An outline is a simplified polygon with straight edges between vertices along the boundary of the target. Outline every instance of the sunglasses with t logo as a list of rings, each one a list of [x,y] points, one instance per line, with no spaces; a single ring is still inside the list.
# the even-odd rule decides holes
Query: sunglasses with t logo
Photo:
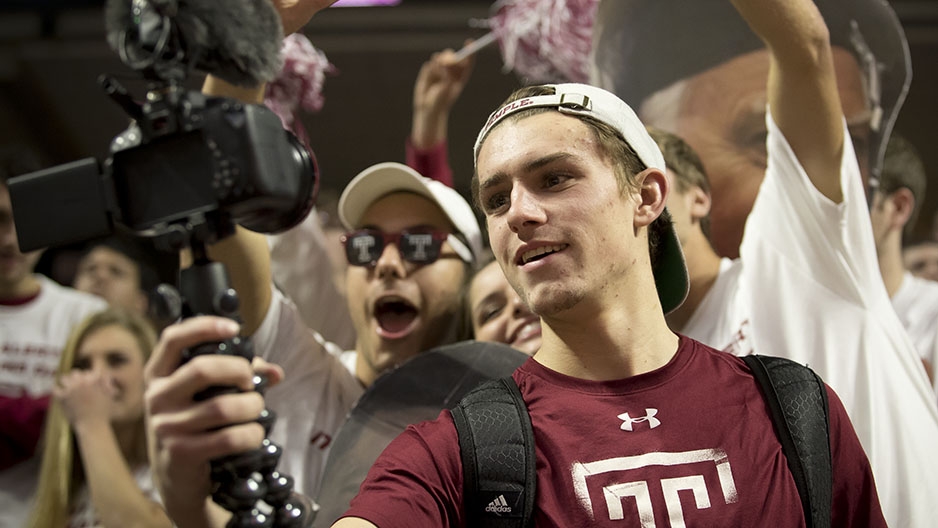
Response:
[[[460,258],[466,262],[471,262],[471,252],[466,245],[451,233],[433,230],[425,230],[403,231],[396,233],[386,233],[373,229],[363,229],[343,235],[341,239],[345,249],[347,260],[350,265],[371,267],[376,264],[387,244],[395,244],[404,260],[418,264],[430,264],[439,258],[443,241],[447,241]]]

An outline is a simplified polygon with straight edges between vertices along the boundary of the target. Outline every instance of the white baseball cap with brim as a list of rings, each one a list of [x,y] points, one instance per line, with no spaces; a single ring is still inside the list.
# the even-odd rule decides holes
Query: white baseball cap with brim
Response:
[[[540,107],[555,108],[562,113],[578,116],[589,116],[616,129],[635,152],[646,167],[658,169],[664,173],[666,169],[663,156],[659,148],[633,110],[622,100],[608,91],[586,84],[569,83],[546,86],[554,88],[556,94],[527,97],[508,103],[491,114],[478,136],[474,148],[474,160],[478,160],[478,153],[483,141],[493,127],[506,117],[520,111]],[[689,287],[688,275],[681,247],[672,224],[668,222],[662,232],[653,269],[657,292],[664,312],[669,313],[682,304],[686,297]]]
[[[349,230],[357,228],[366,210],[377,200],[389,194],[397,192],[411,192],[424,197],[436,204],[451,222],[456,231],[464,237],[465,245],[457,238],[450,240],[450,244],[463,260],[476,267],[483,250],[481,231],[477,220],[468,202],[455,190],[440,182],[423,176],[408,166],[394,162],[384,162],[372,166],[359,173],[344,189],[339,200],[338,211],[339,217],[344,227]]]

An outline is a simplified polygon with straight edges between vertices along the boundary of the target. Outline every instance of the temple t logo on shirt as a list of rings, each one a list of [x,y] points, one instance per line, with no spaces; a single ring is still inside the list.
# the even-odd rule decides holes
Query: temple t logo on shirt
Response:
[[[637,423],[647,422],[649,429],[653,429],[662,424],[660,420],[654,417],[658,414],[658,409],[652,408],[645,408],[646,415],[635,418],[631,417],[628,412],[618,415],[619,419],[623,420],[621,427],[622,430],[633,432],[633,425]]]

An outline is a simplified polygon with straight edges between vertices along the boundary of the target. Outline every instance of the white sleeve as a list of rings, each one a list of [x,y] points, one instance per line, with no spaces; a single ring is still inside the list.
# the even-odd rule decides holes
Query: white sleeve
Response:
[[[282,367],[285,375],[282,382],[268,390],[265,396],[267,407],[276,413],[276,421],[270,439],[283,448],[279,469],[295,478],[295,489],[314,498],[318,492],[319,481],[331,443],[349,412],[363,391],[361,384],[343,365],[337,355],[329,353],[313,332],[305,326],[292,302],[274,287],[270,308],[257,332],[253,336],[255,354]]]
[[[300,224],[283,233],[268,236],[271,258],[271,270],[274,281],[278,288],[295,303],[298,311],[308,328],[316,329],[329,341],[337,344],[344,349],[354,347],[355,333],[346,306],[345,298],[333,282],[333,271],[327,250],[328,240],[319,223],[318,216],[314,209]]]
[[[769,155],[766,176],[747,222],[740,253],[771,249],[796,268],[814,276],[831,291],[851,302],[868,307],[889,302],[881,277],[860,171],[852,144],[848,139],[844,141],[840,178],[844,198],[840,204],[834,203],[814,187],[770,113],[767,110],[768,144]],[[844,138],[850,138],[844,123]]]
[[[841,204],[831,202],[814,187],[773,120],[767,114],[769,167],[747,223],[741,247],[742,275],[740,289],[749,311],[754,352],[784,357],[812,367],[840,396],[873,468],[883,510],[890,525],[909,526],[938,514],[938,505],[930,497],[938,487],[938,457],[933,456],[938,440],[938,406],[918,355],[891,304],[880,276],[870,221],[854,151],[849,140],[845,141],[840,175],[844,198]]]

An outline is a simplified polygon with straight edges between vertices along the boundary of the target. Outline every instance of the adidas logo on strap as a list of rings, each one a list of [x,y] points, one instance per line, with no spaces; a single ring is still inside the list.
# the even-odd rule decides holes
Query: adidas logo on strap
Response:
[[[508,504],[504,496],[505,495],[500,495],[492,501],[486,506],[485,511],[487,512],[499,514],[508,514],[512,513],[512,508]]]

